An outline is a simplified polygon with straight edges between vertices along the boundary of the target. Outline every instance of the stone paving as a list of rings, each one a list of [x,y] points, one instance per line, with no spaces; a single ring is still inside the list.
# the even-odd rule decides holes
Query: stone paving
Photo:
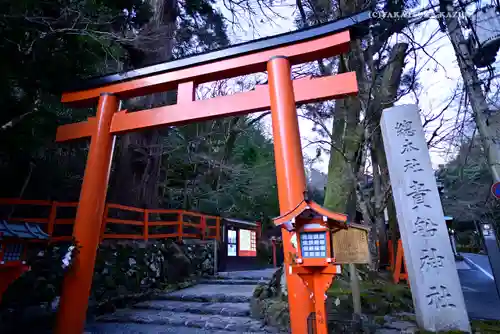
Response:
[[[134,308],[178,312],[197,314],[215,314],[227,316],[237,316],[244,317],[250,315],[250,305],[247,303],[241,303],[219,302],[215,303],[209,302],[202,303],[198,302],[182,301],[155,300],[143,302],[135,305]]]
[[[415,322],[412,322],[400,320],[393,320],[385,323],[382,328],[375,330],[375,334],[411,334],[416,333],[418,332],[418,328]]]
[[[202,280],[200,284],[174,292],[157,295],[154,300],[138,303],[131,308],[118,310],[112,314],[108,314],[97,318],[95,322],[87,326],[86,333],[98,334],[103,333],[158,333],[199,334],[254,333],[279,333],[277,329],[263,325],[260,321],[250,318],[250,311],[249,302],[257,284],[266,283],[272,276],[274,269],[269,270],[221,273],[215,278]]]
[[[220,302],[243,303],[249,302],[252,296],[255,286],[256,285],[239,285],[233,284],[229,287],[225,285],[217,284],[212,285],[210,284],[199,284],[192,287],[161,295],[158,296],[159,299],[172,300],[180,300],[204,302]]]
[[[500,298],[496,288],[488,258],[486,255],[463,253],[466,262],[469,266],[468,270],[458,270],[466,305],[470,318],[474,319],[493,320],[500,320]]]

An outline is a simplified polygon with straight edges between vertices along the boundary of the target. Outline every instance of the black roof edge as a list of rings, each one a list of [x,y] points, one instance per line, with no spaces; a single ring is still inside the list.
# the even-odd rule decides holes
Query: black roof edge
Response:
[[[353,38],[360,38],[368,33],[372,10],[365,10],[343,18],[323,24],[299,30],[259,39],[230,46],[213,51],[194,55],[176,60],[165,62],[125,72],[91,78],[82,81],[65,90],[67,92],[77,91],[95,88],[140,78],[172,71],[225,59],[262,51],[273,48],[280,47],[329,35],[349,29]]]

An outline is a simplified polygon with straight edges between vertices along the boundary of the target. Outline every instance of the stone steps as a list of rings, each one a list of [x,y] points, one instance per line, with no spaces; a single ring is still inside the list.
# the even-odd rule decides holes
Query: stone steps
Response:
[[[210,284],[214,285],[218,284],[223,285],[251,285],[255,286],[261,284],[266,284],[268,280],[257,280],[253,278],[243,279],[230,279],[224,278],[222,279],[202,279],[198,282],[201,284]]]
[[[279,331],[273,328],[265,327],[260,321],[247,317],[243,317],[197,314],[182,312],[161,311],[155,310],[129,309],[117,310],[114,314],[105,315],[99,318],[99,322],[144,324],[153,325],[163,325],[175,327],[180,327],[197,328],[205,330],[223,330],[241,333],[248,332],[257,332],[278,333]]]
[[[176,334],[234,334],[234,331],[218,330],[204,330],[199,328],[185,327],[179,327],[160,325],[125,323],[113,323],[99,323],[88,325],[84,334],[108,334],[112,333],[121,334],[141,334],[145,333],[158,334],[158,333],[165,334],[169,333]],[[264,334],[267,332],[254,332],[251,334]]]
[[[262,280],[269,281],[276,270],[277,269],[271,268],[263,270],[242,271],[230,272],[220,272],[212,279],[226,279],[233,280],[237,279],[246,280]]]
[[[156,295],[155,299],[164,300],[182,301],[205,302],[243,303],[248,303],[252,296],[255,285],[237,285],[235,284],[230,286],[224,285],[198,284],[198,285],[185,289],[179,290],[174,292]]]
[[[211,279],[205,278],[201,280],[200,284],[181,290],[157,295],[151,300],[135,304],[132,308],[118,310],[112,314],[108,314],[97,318],[96,322],[88,325],[85,333],[107,333],[111,334],[126,333],[166,333],[189,334],[213,334],[250,333],[258,334],[265,333],[280,333],[277,329],[263,325],[260,321],[250,318],[250,307],[249,302],[257,285],[267,283],[270,278],[269,271],[253,271],[245,272],[222,273]]]
[[[250,307],[248,303],[214,303],[206,302],[206,303],[182,301],[158,300],[153,300],[151,301],[142,302],[133,306],[133,308],[138,309],[160,310],[163,311],[180,312],[196,314],[218,315],[229,316],[234,316],[245,317],[250,316]]]

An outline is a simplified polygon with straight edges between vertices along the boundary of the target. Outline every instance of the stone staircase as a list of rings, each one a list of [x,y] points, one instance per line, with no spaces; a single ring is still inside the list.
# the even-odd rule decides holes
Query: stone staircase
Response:
[[[277,329],[263,325],[260,321],[250,318],[250,300],[256,285],[266,283],[271,279],[274,269],[265,270],[221,273],[216,277],[202,280],[195,286],[169,293],[159,294],[152,300],[136,304],[132,308],[119,310],[112,314],[105,315],[97,318],[95,322],[87,326],[86,333],[167,333],[190,334],[211,333],[215,334],[242,333],[279,333]]]

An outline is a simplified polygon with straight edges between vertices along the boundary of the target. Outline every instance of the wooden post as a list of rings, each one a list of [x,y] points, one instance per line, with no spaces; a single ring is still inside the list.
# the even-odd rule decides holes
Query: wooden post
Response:
[[[376,245],[378,258],[379,264],[379,268],[381,264],[380,257],[380,246],[379,241],[376,241],[375,243]]]
[[[205,216],[201,216],[200,218],[201,236],[201,240],[205,240],[206,234],[207,225],[206,224],[206,218]]]
[[[50,213],[49,216],[49,220],[47,230],[47,234],[49,235],[49,239],[51,239],[53,234],[54,230],[55,221],[57,216],[57,202],[55,201],[53,201],[51,207]]]
[[[103,241],[105,237],[105,233],[107,224],[107,220],[109,211],[109,207],[107,203],[106,202],[105,207],[103,213],[101,226],[100,237],[100,242],[102,242]]]
[[[388,242],[388,247],[389,263],[389,267],[391,272],[393,271],[394,267],[394,248],[393,244],[392,239],[389,239]]]
[[[362,311],[361,306],[360,287],[359,280],[357,273],[356,266],[354,263],[349,263],[349,269],[351,284],[350,284],[352,292],[353,305],[354,315],[354,320],[358,321],[361,319],[361,315]]]
[[[273,237],[271,241],[272,243],[272,249],[273,263],[273,267],[275,268],[277,267],[277,263],[276,244],[276,239]]]
[[[143,230],[144,240],[147,241],[148,241],[149,237],[149,211],[150,210],[146,209],[144,211],[144,218],[143,216],[144,221],[144,225]]]
[[[216,239],[217,241],[221,241],[220,236],[220,217],[216,217]]]
[[[404,254],[401,240],[399,239],[397,244],[397,248],[393,273],[393,281],[395,284],[399,283],[400,279],[405,279],[405,277],[401,275],[402,273],[402,269],[404,258]]]
[[[214,276],[216,276],[218,272],[218,240],[216,239],[214,239]]]
[[[325,302],[325,281],[332,281],[332,275],[324,275],[320,272],[314,272],[312,280],[313,284],[314,300],[314,310],[316,318],[316,334],[328,334],[327,317]]]
[[[183,213],[179,213],[178,220],[178,238],[177,236],[178,241],[181,241],[183,236]]]
[[[114,143],[114,137],[110,132],[111,121],[115,112],[119,110],[119,99],[113,94],[101,94],[96,112],[96,127],[92,135],[88,155],[73,232],[73,236],[80,248],[77,256],[73,261],[70,271],[66,274],[63,284],[55,332],[59,334],[81,334],[84,329],[85,321],[97,250],[99,243],[102,221],[105,203]]]
[[[296,102],[291,77],[291,68],[290,63],[286,57],[278,56],[270,59],[267,64],[274,144],[276,171],[280,213],[285,214],[297,207],[304,199],[304,192],[306,188],[305,175],[298,122],[298,118],[295,106]],[[285,255],[284,264],[284,269],[286,273],[290,315],[292,333],[307,333],[307,320],[310,313],[314,311],[313,302],[309,296],[310,293],[299,276],[291,272],[292,255],[296,252],[291,242],[292,233],[282,229],[283,250]]]

